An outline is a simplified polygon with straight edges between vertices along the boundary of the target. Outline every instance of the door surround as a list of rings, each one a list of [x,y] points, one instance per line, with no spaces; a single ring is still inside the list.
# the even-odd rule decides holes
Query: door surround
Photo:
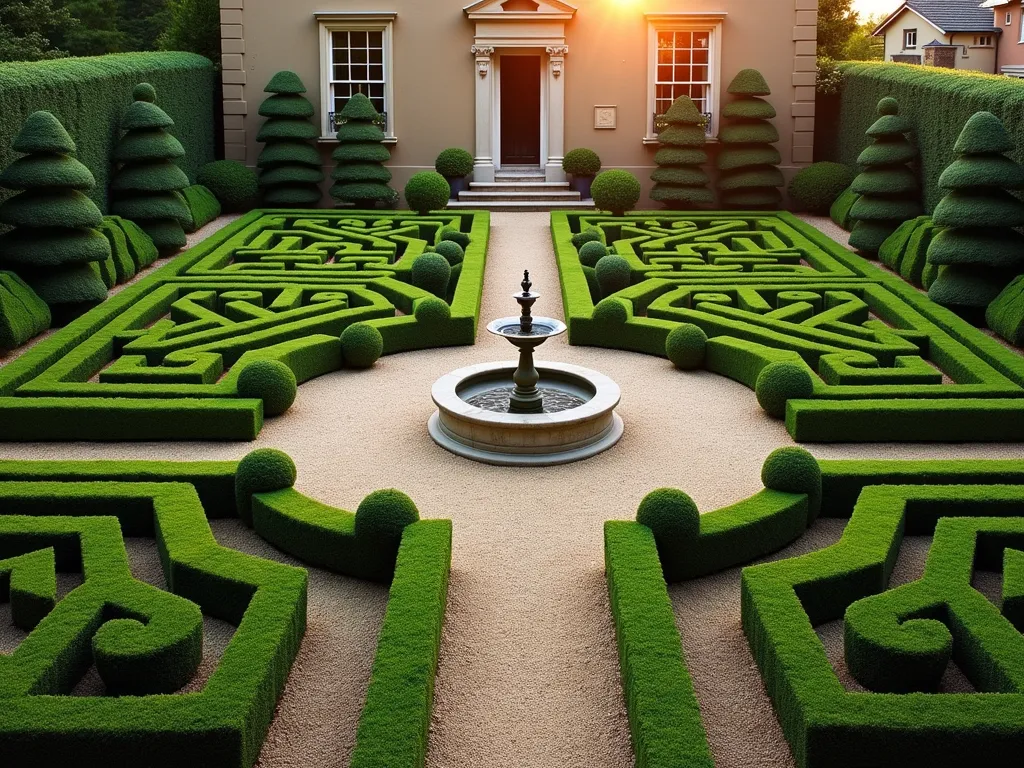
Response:
[[[536,10],[521,10],[521,3],[512,3],[507,0],[479,0],[464,9],[469,19],[475,23],[475,41],[471,49],[475,61],[476,99],[476,140],[474,182],[493,182],[496,168],[501,167],[500,104],[500,63],[502,55],[529,54],[541,57],[541,165],[548,181],[565,181],[561,165],[564,154],[565,60],[568,50],[565,40],[565,22],[573,18],[577,8],[559,0],[535,0]],[[506,4],[520,10],[505,10]]]

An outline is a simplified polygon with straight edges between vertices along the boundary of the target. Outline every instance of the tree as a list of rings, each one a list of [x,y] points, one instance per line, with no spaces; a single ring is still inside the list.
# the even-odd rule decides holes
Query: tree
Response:
[[[938,303],[955,308],[967,314],[980,314],[1018,274],[1024,273],[1024,237],[1012,228],[1024,226],[1024,204],[1007,190],[1024,190],[1024,169],[1004,154],[1014,150],[1014,143],[999,119],[990,112],[978,112],[968,120],[954,147],[955,160],[940,175],[939,186],[947,192],[933,211],[933,223],[945,228],[932,240],[927,253],[928,262],[939,267],[938,276],[929,288],[929,297]]]
[[[156,50],[157,40],[170,23],[170,11],[168,7],[168,0],[117,0],[121,22],[120,26],[126,37],[126,51],[145,51]]]
[[[350,98],[339,116],[344,122],[338,129],[337,137],[339,146],[332,155],[337,164],[331,176],[335,182],[330,191],[331,196],[339,203],[351,203],[358,207],[372,207],[378,202],[393,204],[397,199],[397,193],[387,185],[393,175],[382,165],[390,159],[390,152],[382,143],[385,137],[384,133],[376,123],[379,117],[368,97],[358,92]]]
[[[20,192],[0,206],[0,222],[14,229],[3,236],[0,245],[3,263],[25,280],[42,300],[65,316],[104,299],[108,289],[91,263],[108,260],[111,255],[109,241],[95,228],[102,224],[103,217],[96,205],[85,193],[96,185],[92,173],[74,157],[76,146],[60,122],[49,112],[39,111],[29,116],[12,145],[13,150],[25,155],[12,163],[0,176],[0,186]]]
[[[185,246],[186,240],[183,225],[190,219],[183,200],[177,192],[189,185],[188,177],[173,161],[185,156],[185,151],[179,141],[166,130],[174,125],[172,119],[154,103],[156,96],[153,86],[143,83],[135,88],[133,95],[136,100],[129,106],[122,120],[121,127],[125,132],[115,146],[113,160],[120,165],[111,182],[112,202],[111,213],[134,221],[151,237],[162,256]]]
[[[63,7],[77,20],[77,24],[53,36],[53,44],[59,48],[66,49],[71,56],[94,56],[124,51],[127,37],[120,28],[119,8],[116,0],[63,0]]]
[[[827,56],[834,59],[842,59],[848,42],[856,31],[859,25],[857,14],[852,8],[852,0],[820,0],[818,6],[818,21],[817,52],[819,56]]]
[[[843,58],[847,60],[862,61],[880,61],[884,59],[884,38],[873,36],[873,32],[881,22],[883,17],[874,15],[868,17],[859,24],[857,28],[847,40],[843,50]]]
[[[51,37],[62,34],[77,24],[66,8],[55,8],[51,0],[0,0],[0,61],[33,61],[65,57],[68,53],[51,44]]]
[[[264,202],[269,206],[287,206],[306,207],[316,205],[322,197],[319,185],[323,180],[322,164],[319,152],[307,142],[318,137],[319,131],[310,119],[314,114],[314,107],[303,95],[307,90],[298,75],[288,70],[276,73],[264,90],[272,95],[261,104],[259,114],[267,118],[256,139],[267,144],[256,163],[261,170],[259,182],[264,191]]]
[[[864,169],[854,180],[850,190],[862,196],[853,204],[849,216],[855,222],[848,243],[867,256],[875,256],[883,243],[904,221],[917,217],[922,213],[919,187],[915,174],[907,165],[918,156],[917,148],[905,137],[911,128],[909,121],[899,114],[899,106],[895,99],[887,97],[879,101],[877,108],[879,117],[866,132],[872,141],[858,157],[858,164]]]
[[[218,0],[168,0],[165,13],[170,18],[166,28],[156,40],[156,48],[168,51],[186,51],[200,54],[211,60],[219,71],[221,60],[220,4]]]
[[[779,141],[778,129],[769,121],[777,115],[774,107],[762,97],[770,95],[771,91],[760,72],[751,68],[739,71],[727,90],[738,97],[724,107],[721,115],[729,122],[720,132],[720,140],[723,146],[718,156],[717,167],[721,172],[717,184],[723,205],[735,208],[755,208],[776,207],[781,200],[780,188],[785,182],[780,170],[781,156],[773,144]]]
[[[713,202],[714,197],[708,186],[709,176],[699,167],[709,161],[704,149],[706,138],[705,119],[689,96],[679,96],[662,118],[669,124],[659,135],[660,148],[654,159],[658,167],[650,177],[656,183],[650,194],[651,199],[665,204],[670,208],[692,208],[700,204]]]

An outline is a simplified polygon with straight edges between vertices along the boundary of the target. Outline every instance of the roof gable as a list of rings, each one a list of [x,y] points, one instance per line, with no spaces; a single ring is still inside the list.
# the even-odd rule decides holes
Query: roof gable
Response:
[[[464,8],[465,13],[472,19],[502,17],[529,18],[534,17],[543,18],[566,19],[572,18],[577,10],[576,6],[562,0],[477,0]]]
[[[873,34],[878,35],[905,12],[909,12],[919,15],[944,33],[965,32],[991,32],[995,30],[992,8],[980,7],[977,0],[907,0],[877,27]]]

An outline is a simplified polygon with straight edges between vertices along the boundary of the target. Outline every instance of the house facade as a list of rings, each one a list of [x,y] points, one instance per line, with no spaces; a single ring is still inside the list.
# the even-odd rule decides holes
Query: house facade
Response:
[[[995,72],[1019,78],[1024,76],[1024,10],[1021,0],[989,0],[982,6],[991,9],[994,15],[993,24],[1002,31],[998,45]]]
[[[385,118],[395,188],[401,190],[412,173],[431,168],[438,153],[449,146],[467,148],[475,157],[474,181],[490,181],[502,168],[530,166],[552,181],[564,180],[561,161],[567,150],[583,146],[599,152],[605,168],[631,169],[645,184],[654,165],[659,115],[682,93],[691,96],[708,119],[708,135],[713,151],[730,80],[744,67],[760,69],[772,91],[784,170],[788,175],[813,160],[817,0],[767,0],[753,13],[747,0],[592,0],[578,8],[562,0],[479,0],[467,6],[460,0],[221,0],[226,157],[254,166],[262,145],[255,142],[262,120],[258,113],[267,82],[278,70],[292,70],[301,76],[316,107],[325,169],[330,167],[335,133],[333,119],[354,92],[366,93]]]
[[[992,10],[978,6],[977,0],[907,0],[876,28],[874,35],[884,37],[884,60],[889,61],[995,73],[998,48],[1000,44],[1000,30],[993,25]]]

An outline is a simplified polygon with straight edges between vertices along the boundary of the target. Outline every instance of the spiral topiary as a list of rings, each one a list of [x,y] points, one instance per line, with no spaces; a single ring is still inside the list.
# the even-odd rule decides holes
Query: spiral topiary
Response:
[[[778,361],[769,364],[762,369],[756,380],[755,391],[758,402],[769,415],[780,419],[785,418],[787,401],[791,399],[802,399],[811,397],[814,389],[811,373],[805,365],[788,361]]]
[[[255,360],[245,364],[238,376],[237,387],[239,397],[262,400],[264,416],[278,416],[287,411],[294,402],[297,392],[297,380],[292,370],[285,363],[275,360]]]
[[[451,189],[446,179],[439,172],[425,171],[413,175],[405,187],[405,198],[409,207],[420,215],[428,215],[431,211],[442,210],[447,206],[451,193]]]
[[[630,317],[630,312],[625,302],[615,298],[609,297],[601,300],[594,309],[593,320],[600,323],[612,325],[618,325],[626,323]]]
[[[418,321],[429,324],[439,324],[445,322],[451,318],[451,307],[444,301],[435,297],[428,297],[418,301],[415,307],[414,316]]]
[[[820,467],[814,456],[804,449],[796,446],[790,446],[775,450],[764,462],[761,474],[762,482],[767,489],[791,493],[805,493],[808,497],[808,526],[815,521],[820,511],[822,495],[822,475]]]
[[[320,186],[324,178],[320,154],[309,142],[319,136],[319,129],[310,121],[314,114],[314,106],[304,95],[307,89],[297,74],[290,71],[281,71],[274,75],[264,90],[271,95],[260,105],[259,114],[267,119],[255,140],[267,144],[256,162],[261,171],[258,182],[264,190],[264,204],[275,207],[308,207],[318,204],[322,196]]]
[[[584,242],[579,249],[579,260],[584,266],[591,267],[596,267],[597,263],[609,253],[608,249],[600,240]]]
[[[597,153],[592,150],[584,148],[578,148],[569,151],[564,157],[562,163],[562,168],[565,173],[575,176],[590,177],[595,176],[601,171],[601,160]]]
[[[600,259],[595,268],[597,279],[600,286],[602,297],[607,297],[629,287],[631,278],[631,269],[628,261],[619,255],[611,254]]]
[[[400,539],[405,528],[419,520],[419,513],[415,504],[409,496],[395,489],[377,490],[365,497],[358,507],[355,515],[354,530],[357,538],[365,538],[375,541],[394,541]]]
[[[708,159],[704,149],[706,140],[705,119],[689,96],[679,96],[662,118],[669,125],[660,132],[658,137],[660,148],[653,161],[659,166],[650,177],[656,183],[649,194],[652,200],[663,203],[671,209],[692,209],[700,204],[713,202],[714,197],[707,185],[710,179],[701,167]]]
[[[830,162],[817,162],[799,171],[790,182],[788,192],[795,209],[818,215],[828,215],[834,203],[852,183],[854,174],[846,165]]]
[[[255,172],[238,161],[230,160],[222,160],[209,163],[202,167],[197,178],[197,182],[211,191],[221,204],[223,211],[227,213],[236,212],[246,212],[257,205],[259,197],[259,181]]]
[[[392,177],[391,172],[383,165],[392,158],[387,148],[383,143],[386,134],[377,126],[380,116],[367,96],[356,92],[337,116],[344,121],[338,128],[337,137],[339,145],[332,155],[337,164],[331,178],[335,181],[329,193],[339,205],[349,203],[357,207],[374,207],[377,203],[392,204],[397,200],[397,193],[388,185]]]
[[[774,144],[779,141],[779,132],[771,121],[776,115],[776,109],[764,98],[772,93],[761,73],[754,69],[744,69],[739,72],[730,84],[728,92],[738,97],[722,108],[722,116],[728,124],[720,130],[719,138],[722,144],[717,160],[717,167],[721,171],[717,182],[722,204],[730,208],[772,208],[777,206],[781,199],[779,188],[784,185],[784,178],[778,167],[782,157]]]
[[[361,369],[369,369],[382,356],[384,347],[383,336],[377,328],[364,322],[359,322],[347,327],[341,334],[342,357],[345,365],[350,368]]]
[[[450,226],[445,226],[442,230],[439,237],[439,242],[447,241],[454,242],[461,246],[464,251],[467,250],[472,240],[470,235]]]
[[[573,235],[571,239],[573,246],[580,250],[587,242],[596,242],[601,243],[603,240],[600,230],[594,227],[591,227]]]
[[[270,492],[293,487],[297,477],[297,471],[294,463],[288,455],[277,449],[263,448],[252,451],[243,458],[237,466],[234,483],[236,507],[239,516],[247,526],[252,527],[252,510],[251,501],[253,494]]]
[[[443,240],[434,247],[434,252],[444,256],[450,265],[454,266],[463,262],[465,254],[463,249],[459,244],[449,240]]]
[[[664,547],[674,549],[695,544],[699,536],[700,528],[700,515],[697,505],[687,494],[678,489],[660,488],[647,494],[639,506],[636,518],[638,523],[650,528],[660,549]]]
[[[595,205],[600,210],[607,210],[617,216],[621,216],[635,207],[639,200],[641,192],[641,186],[639,180],[630,172],[623,170],[611,170],[599,173],[592,184],[591,191]]]
[[[451,278],[452,268],[446,258],[440,254],[427,252],[420,255],[413,263],[411,274],[412,284],[431,293],[441,299],[446,298],[449,283]]]
[[[703,368],[706,355],[707,335],[699,326],[685,322],[673,329],[666,338],[666,355],[676,368],[683,370],[691,370]]]
[[[472,154],[462,148],[447,148],[439,154],[435,162],[435,171],[445,178],[460,179],[465,177],[472,173],[474,168],[474,158]]]

